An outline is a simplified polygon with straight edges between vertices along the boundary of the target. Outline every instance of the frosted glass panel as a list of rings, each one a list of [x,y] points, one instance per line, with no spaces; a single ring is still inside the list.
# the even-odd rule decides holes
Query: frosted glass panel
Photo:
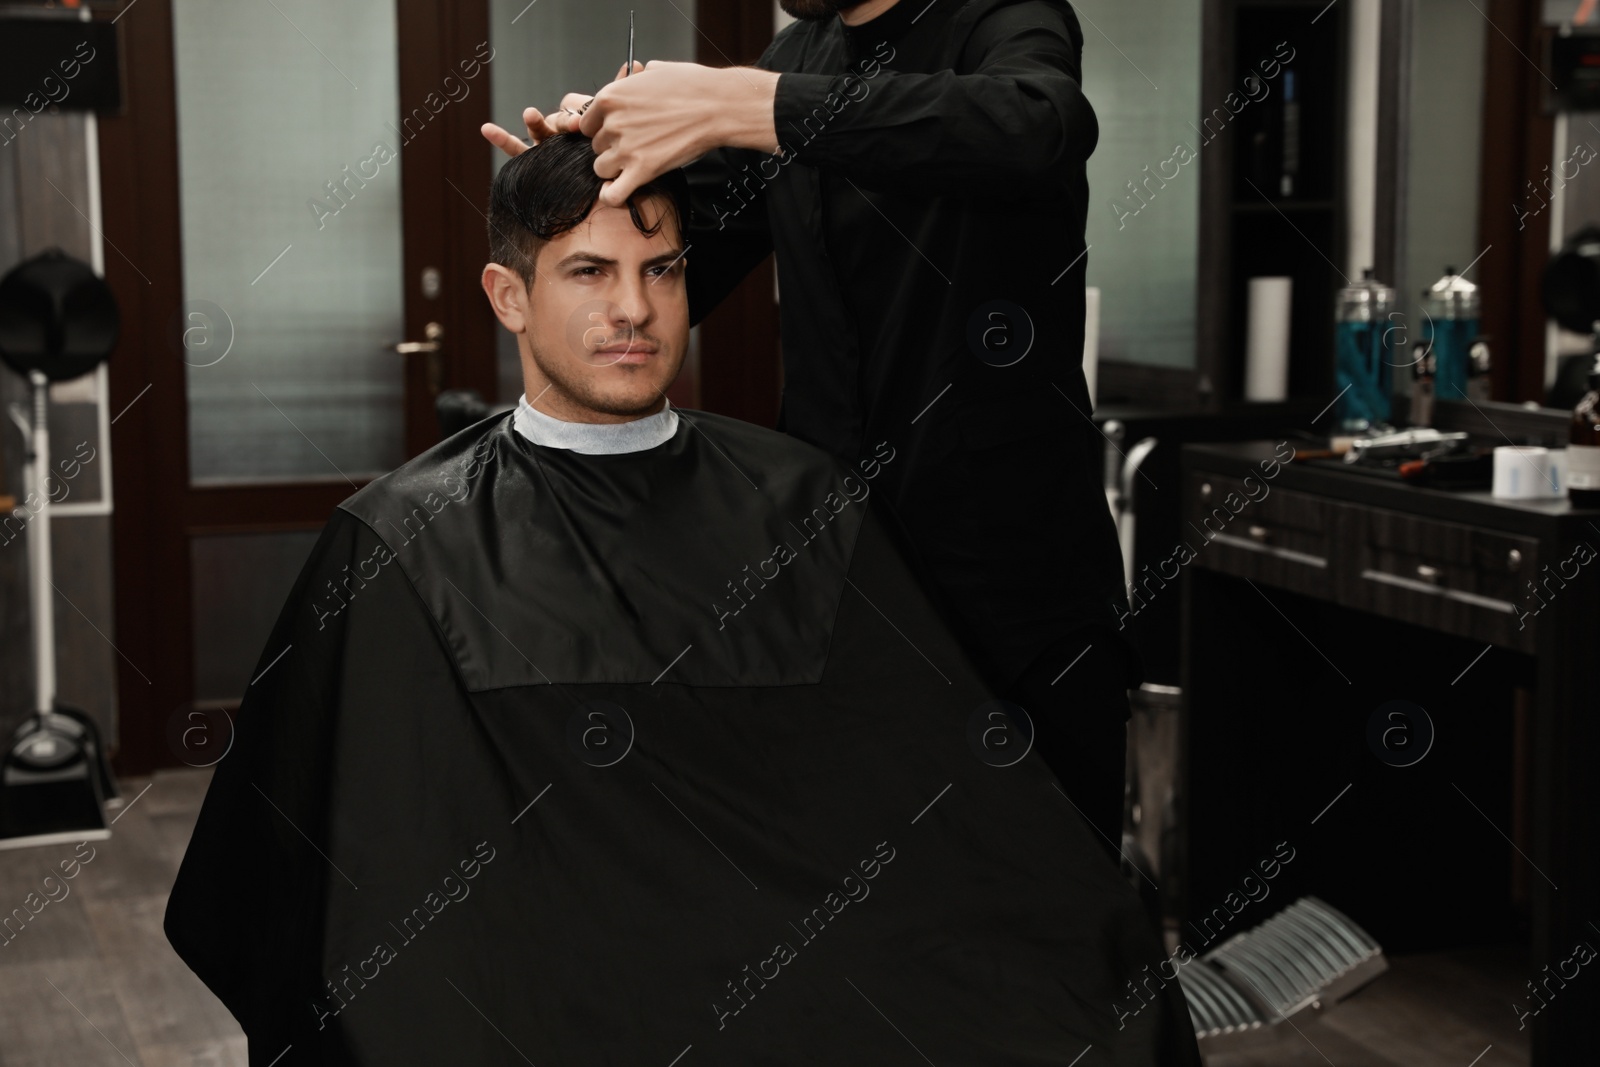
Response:
[[[628,11],[634,9],[636,33],[635,58],[642,63],[654,60],[694,61],[697,32],[690,20],[697,14],[694,0],[674,0],[670,3],[641,4],[636,0],[540,0],[530,6],[529,0],[490,0],[491,38],[497,61],[490,65],[493,121],[509,130],[524,133],[520,115],[527,106],[553,111],[566,92],[591,93],[615,76],[627,56]],[[514,403],[522,393],[522,372],[514,336],[497,328],[497,358],[501,403]],[[491,150],[497,170],[506,158],[497,150]]]
[[[185,306],[182,353],[188,382],[190,473],[193,483],[357,478],[388,470],[403,461],[403,359],[388,348],[404,338],[396,32],[392,0],[275,0],[271,3],[174,0]]]
[[[1101,288],[1100,358],[1186,368],[1194,366],[1194,322],[1198,244],[1199,158],[1183,163],[1173,158],[1178,145],[1205,152],[1193,126],[1199,111],[1201,6],[1199,0],[1148,0],[1136,4],[1106,0],[1083,0],[1074,4],[1084,33],[1083,65],[1085,93],[1099,119],[1099,143],[1088,164],[1089,185],[1087,284]],[[1140,186],[1143,202],[1128,190],[1129,181]],[[1158,179],[1147,186],[1146,166]]]

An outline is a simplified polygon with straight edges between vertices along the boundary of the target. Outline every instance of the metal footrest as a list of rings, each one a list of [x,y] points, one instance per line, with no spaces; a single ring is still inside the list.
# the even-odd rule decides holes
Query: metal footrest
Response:
[[[1338,1002],[1389,968],[1380,946],[1356,923],[1319,899],[1307,895],[1253,929],[1237,935],[1180,969],[1179,975],[1198,1037],[1212,1038],[1243,1034],[1272,1027],[1305,1008]]]

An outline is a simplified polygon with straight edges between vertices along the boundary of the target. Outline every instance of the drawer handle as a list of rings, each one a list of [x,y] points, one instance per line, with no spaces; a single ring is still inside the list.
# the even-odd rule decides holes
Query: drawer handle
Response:
[[[1508,571],[1515,572],[1519,570],[1523,559],[1520,550],[1513,548],[1508,551],[1506,559]]]
[[[1267,527],[1254,524],[1248,527],[1248,535],[1256,542],[1262,544],[1266,544],[1269,539],[1270,532]]]
[[[1419,564],[1416,569],[1417,576],[1420,580],[1436,584],[1438,583],[1440,576],[1440,572],[1439,568],[1429,565],[1423,564]]]
[[[1208,501],[1212,498],[1213,488],[1209,481],[1201,484],[1199,492],[1200,499],[1204,501]]]

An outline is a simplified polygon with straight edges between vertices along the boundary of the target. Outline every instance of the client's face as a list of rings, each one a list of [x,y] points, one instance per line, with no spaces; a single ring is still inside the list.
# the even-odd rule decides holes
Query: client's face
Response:
[[[664,201],[651,199],[638,205],[643,221],[654,229],[664,211],[668,217],[653,237],[636,228],[627,209],[597,206],[582,224],[540,247],[530,293],[525,359],[531,356],[534,368],[525,368],[529,400],[542,410],[570,421],[608,421],[651,413],[662,404],[665,391],[678,374],[686,354],[689,328],[684,251],[671,208]]]

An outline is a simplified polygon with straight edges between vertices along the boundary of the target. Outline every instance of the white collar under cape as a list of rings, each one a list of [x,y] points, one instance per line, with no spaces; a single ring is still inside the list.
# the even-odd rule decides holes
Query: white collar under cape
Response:
[[[614,454],[646,450],[657,446],[674,436],[679,418],[668,401],[660,412],[628,422],[607,424],[569,422],[557,419],[532,407],[525,394],[519,399],[514,418],[514,427],[525,438],[538,445],[566,449],[585,454]]]

